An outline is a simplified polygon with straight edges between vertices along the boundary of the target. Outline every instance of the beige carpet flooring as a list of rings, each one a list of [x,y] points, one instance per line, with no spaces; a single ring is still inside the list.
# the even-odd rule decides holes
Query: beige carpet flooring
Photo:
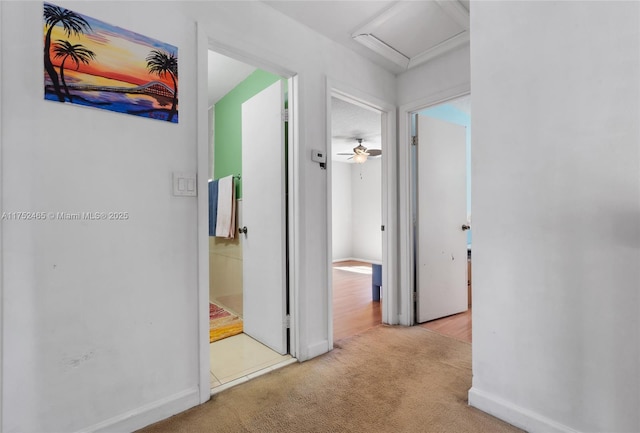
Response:
[[[355,336],[338,341],[332,352],[306,362],[291,365],[215,395],[211,401],[141,430],[145,433],[253,432],[257,433],[286,432],[341,432],[366,433],[435,432],[442,433],[487,432],[496,433],[522,431],[467,405],[467,393],[471,385],[471,344],[452,339],[420,327],[398,327],[381,325]]]

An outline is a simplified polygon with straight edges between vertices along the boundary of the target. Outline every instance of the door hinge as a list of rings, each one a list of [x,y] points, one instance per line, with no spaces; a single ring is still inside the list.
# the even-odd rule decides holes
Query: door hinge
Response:
[[[291,315],[287,314],[284,321],[285,328],[289,329],[291,327],[290,324],[290,316]]]
[[[413,302],[417,302],[418,298],[418,292],[413,292],[412,299],[413,297]]]
[[[411,145],[416,146],[418,145],[418,136],[412,136],[412,138]]]
[[[281,113],[282,121],[284,122],[288,122],[289,120],[289,113],[288,109],[283,109]]]
[[[381,231],[385,231],[385,226],[383,225],[381,225]]]

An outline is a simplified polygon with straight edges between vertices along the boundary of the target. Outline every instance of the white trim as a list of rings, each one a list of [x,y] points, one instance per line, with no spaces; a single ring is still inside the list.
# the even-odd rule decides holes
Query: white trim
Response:
[[[208,40],[208,48],[218,53],[248,64],[255,67],[272,73],[288,79],[294,77],[296,73],[280,65],[245,52],[226,43],[224,43],[216,39],[209,37]]]
[[[300,266],[298,261],[300,248],[299,243],[300,236],[299,219],[300,212],[298,196],[300,198],[299,183],[299,169],[298,150],[300,141],[299,134],[299,76],[294,74],[288,81],[289,98],[288,105],[289,118],[288,125],[288,167],[289,179],[288,192],[289,198],[288,207],[289,263],[289,304],[290,326],[290,354],[295,358],[299,358],[301,344],[300,340],[299,293],[298,267]]]
[[[465,30],[427,50],[411,58],[408,64],[407,69],[413,68],[427,62],[432,59],[445,53],[452,51],[457,48],[470,42],[470,35],[469,31]]]
[[[473,387],[469,390],[468,397],[469,405],[494,416],[531,433],[578,433],[578,431],[543,416],[537,413],[513,404],[490,393],[485,392]]]
[[[382,274],[382,296],[384,300],[382,304],[382,323],[395,324],[399,323],[396,301],[398,297],[398,264],[394,246],[397,242],[398,237],[397,192],[397,181],[396,120],[396,106],[391,103],[364,93],[350,86],[327,77],[326,87],[327,99],[327,155],[331,155],[331,97],[334,96],[347,102],[381,113],[382,135],[381,148],[384,156],[382,160],[382,223],[385,227],[382,237],[383,241],[383,250],[382,262],[384,266]],[[327,194],[327,236],[329,249],[328,254],[328,293],[329,321],[328,325],[330,348],[333,342],[332,295],[333,294],[331,249],[332,241],[332,208],[331,167],[330,158],[328,159]]]
[[[209,332],[209,262],[208,189],[209,167],[209,132],[207,91],[208,87],[208,42],[202,25],[198,22],[196,26],[196,59],[197,67],[196,72],[198,92],[196,96],[197,142],[197,188],[198,192],[197,205],[198,285],[198,356],[199,364],[198,369],[199,403],[204,403],[210,399],[210,352],[209,345],[210,341]]]
[[[352,37],[361,34],[367,34],[379,29],[396,16],[411,7],[411,2],[396,2],[372,19],[352,33]]]
[[[353,257],[349,257],[347,258],[334,259],[333,258],[332,263],[333,264],[344,261],[355,261],[373,264],[382,264],[382,261],[378,260],[374,260],[361,258]]]
[[[3,284],[4,278],[0,278],[0,431],[4,431],[3,426],[3,400],[4,390],[2,386],[3,382],[3,360],[4,344],[3,339],[4,319],[4,305]],[[3,147],[2,132],[4,129],[2,123],[2,84],[4,83],[2,80],[2,35],[0,34],[0,189],[3,184],[2,159]],[[3,228],[4,224],[0,220],[0,276],[4,275],[3,273],[4,257]],[[0,33],[2,28],[2,11],[4,2],[0,1]],[[3,211],[2,194],[0,190],[0,215]]]
[[[469,30],[470,26],[470,16],[469,12],[459,1],[443,0],[436,0],[437,3],[443,11],[459,25],[465,29],[465,30]]]
[[[216,387],[211,389],[211,396],[215,395],[223,391],[236,386],[263,375],[287,366],[298,362],[297,358],[290,358],[279,363],[242,377],[238,378]]]
[[[470,82],[437,92],[413,102],[401,106],[398,115],[398,198],[399,219],[398,223],[399,237],[398,271],[399,281],[399,325],[410,326],[415,323],[412,292],[415,285],[414,279],[413,248],[412,240],[414,235],[411,206],[412,187],[411,176],[411,126],[410,117],[411,113],[470,93]]]
[[[135,431],[150,424],[177,414],[197,405],[199,401],[199,390],[197,386],[148,404],[80,430],[76,433],[91,433],[122,431]]]
[[[405,70],[409,67],[411,63],[409,58],[374,36],[374,35],[366,33],[367,34],[359,34],[351,37],[356,41],[399,66]]]
[[[397,249],[399,233],[398,216],[398,193],[397,110],[395,106],[389,106],[382,116],[382,136],[387,138],[383,141],[385,156],[382,161],[383,179],[387,178],[383,184],[383,195],[382,199],[383,209],[383,219],[382,223],[385,227],[383,246],[382,292],[381,296],[385,299],[382,306],[382,315],[383,323],[392,324],[399,324],[398,307],[399,283],[398,272],[398,260]]]
[[[332,267],[333,247],[332,224],[333,216],[333,193],[332,178],[333,174],[332,147],[332,87],[328,76],[325,81],[325,106],[326,112],[325,116],[326,158],[326,175],[325,179],[326,185],[326,213],[327,222],[326,226],[327,240],[327,254],[326,259],[328,263],[326,268],[327,294],[327,342],[328,350],[333,350],[333,334],[334,330],[333,321],[333,271]]]
[[[330,344],[329,339],[323,340],[317,343],[309,345],[307,351],[307,359],[311,359],[318,356],[328,352],[333,349],[333,343]]]

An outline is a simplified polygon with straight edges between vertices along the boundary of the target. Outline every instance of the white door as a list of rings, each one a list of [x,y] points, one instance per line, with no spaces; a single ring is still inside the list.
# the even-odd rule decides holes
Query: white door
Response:
[[[466,234],[462,227],[466,222],[466,127],[428,117],[418,115],[417,126],[418,137],[417,154],[417,233],[416,264],[417,298],[416,321],[420,323],[465,311],[468,307],[467,280],[467,259]]]
[[[281,113],[284,108],[284,88],[281,80],[242,104],[242,216],[241,227],[246,227],[246,233],[240,234],[243,253],[243,316],[245,333],[281,354],[287,354],[286,315],[286,265],[285,155],[284,124]]]

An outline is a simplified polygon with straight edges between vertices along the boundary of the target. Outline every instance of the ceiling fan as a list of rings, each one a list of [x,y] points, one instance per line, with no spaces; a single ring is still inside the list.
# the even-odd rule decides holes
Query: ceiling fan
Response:
[[[368,149],[362,145],[363,138],[357,138],[358,146],[353,148],[353,153],[338,153],[338,155],[351,155],[351,158],[347,159],[353,159],[357,163],[364,163],[369,156],[375,157],[376,156],[380,156],[382,152],[380,149]]]

